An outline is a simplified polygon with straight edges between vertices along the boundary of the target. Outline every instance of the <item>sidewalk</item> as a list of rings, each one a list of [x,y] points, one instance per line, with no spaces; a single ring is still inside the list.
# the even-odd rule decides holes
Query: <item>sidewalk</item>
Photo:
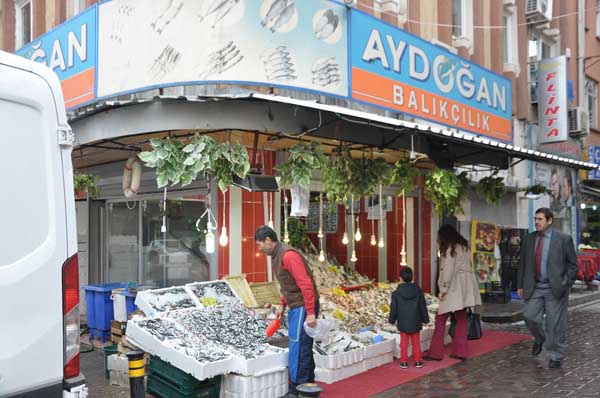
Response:
[[[482,317],[482,321],[492,323],[513,323],[523,320],[523,301],[514,299],[506,303],[485,303],[480,307],[479,311]],[[588,290],[584,287],[575,286],[572,290],[569,297],[569,307],[580,305],[591,301],[600,300],[600,291],[596,290]]]

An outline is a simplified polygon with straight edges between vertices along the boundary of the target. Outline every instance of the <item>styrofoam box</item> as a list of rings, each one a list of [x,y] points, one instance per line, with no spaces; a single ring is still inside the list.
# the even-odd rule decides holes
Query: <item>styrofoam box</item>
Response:
[[[269,346],[269,350],[264,354],[256,358],[248,359],[237,356],[233,358],[233,363],[231,371],[242,375],[249,376],[267,373],[265,372],[273,371],[287,367],[288,363],[288,350],[272,346]]]
[[[364,361],[359,362],[342,368],[336,369],[331,369],[315,368],[315,380],[323,383],[330,384],[351,377],[364,371]]]
[[[270,387],[254,392],[248,394],[232,392],[225,390],[221,389],[220,398],[279,398],[285,396],[288,392],[288,382],[276,386]]]
[[[327,369],[336,369],[351,365],[351,364],[361,362],[364,358],[364,349],[362,348],[352,350],[336,354],[330,355],[323,355],[315,353],[313,354],[316,366],[317,367]]]
[[[221,383],[221,396],[225,391],[231,394],[239,395],[241,397],[248,397],[255,393],[258,398],[268,395],[268,389],[277,389],[282,385],[286,387],[286,391],[274,398],[287,394],[288,376],[288,371],[286,367],[273,372],[265,373],[253,376],[245,376],[237,374],[229,374],[224,376]]]
[[[394,356],[393,352],[389,352],[372,358],[366,359],[363,362],[364,367],[364,371],[365,371],[393,362]]]
[[[142,348],[147,352],[158,357],[185,372],[191,374],[199,380],[202,380],[231,372],[234,366],[234,358],[230,357],[219,361],[204,363],[199,362],[195,359],[186,355],[182,352],[175,350],[165,345],[149,333],[137,325],[135,321],[129,320],[127,327],[127,337],[136,345]]]
[[[123,372],[128,372],[128,360],[126,356],[121,356],[118,354],[113,354],[107,357],[107,369],[110,370],[118,371]]]
[[[385,339],[378,343],[372,344],[364,347],[364,358],[366,359],[378,356],[387,353],[393,352],[396,343],[394,339]]]
[[[216,283],[223,283],[227,285],[233,294],[233,299],[232,297],[230,301],[233,303],[238,303],[242,304],[243,300],[239,297],[235,291],[231,286],[227,280],[212,280],[214,281],[199,282],[189,283],[184,286],[189,293],[197,302],[199,307],[204,307],[197,296],[193,293],[192,287],[196,286],[213,284]]]
[[[113,370],[109,370],[109,378],[110,384],[119,386],[124,387],[129,387],[130,384],[128,372],[124,372]]]
[[[162,311],[157,310],[154,306],[150,304],[152,301],[151,297],[157,293],[163,292],[171,290],[179,289],[184,290],[186,298],[190,299],[196,308],[200,308],[201,306],[195,296],[184,286],[174,286],[176,287],[171,287],[159,289],[145,290],[139,291],[136,296],[135,304],[146,316],[150,318],[154,318],[159,315],[166,311]],[[185,296],[182,292],[181,297]]]

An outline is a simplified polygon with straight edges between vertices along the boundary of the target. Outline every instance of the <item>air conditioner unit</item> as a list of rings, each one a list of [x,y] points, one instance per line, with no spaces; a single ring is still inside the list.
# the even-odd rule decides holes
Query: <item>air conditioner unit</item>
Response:
[[[586,134],[588,129],[588,117],[586,112],[580,107],[576,107],[568,110],[568,122],[569,134],[576,136]]]
[[[540,23],[546,23],[552,21],[552,0],[527,0],[526,5],[526,17],[529,22]]]

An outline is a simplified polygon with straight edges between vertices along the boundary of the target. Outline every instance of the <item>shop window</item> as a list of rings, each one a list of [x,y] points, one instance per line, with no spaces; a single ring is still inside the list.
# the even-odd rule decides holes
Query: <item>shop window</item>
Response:
[[[16,0],[15,3],[16,18],[15,22],[16,32],[15,36],[16,40],[15,47],[18,49],[32,41],[32,5],[31,0]]]
[[[204,231],[206,227],[206,216],[201,220],[196,229],[196,222],[206,209],[206,202],[197,198],[175,198],[167,199],[166,212],[163,208],[163,201],[157,198],[130,202],[112,202],[107,204],[108,225],[106,277],[108,282],[118,282],[135,281],[145,286],[162,287],[209,280],[211,263],[216,261],[215,254],[208,254],[205,250]],[[162,232],[163,217],[166,213],[166,234]]]
[[[586,87],[587,109],[589,121],[589,127],[594,129],[598,129],[598,83],[594,79],[586,78]]]
[[[512,63],[512,53],[511,55],[512,49],[512,28],[511,28],[513,16],[510,14],[505,14],[504,17],[504,63]]]

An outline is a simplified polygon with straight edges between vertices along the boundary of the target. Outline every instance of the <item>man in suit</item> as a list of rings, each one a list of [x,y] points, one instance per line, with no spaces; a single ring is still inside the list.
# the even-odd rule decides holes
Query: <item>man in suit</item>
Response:
[[[520,267],[518,271],[518,294],[525,300],[524,313],[527,325],[535,339],[532,350],[534,356],[539,355],[545,345],[549,360],[549,368],[560,368],[563,355],[567,322],[567,315],[569,291],[575,280],[578,267],[576,254],[573,242],[570,236],[556,230],[552,230],[553,214],[549,208],[539,208],[535,214],[535,232],[527,235],[522,245],[520,261]]]

